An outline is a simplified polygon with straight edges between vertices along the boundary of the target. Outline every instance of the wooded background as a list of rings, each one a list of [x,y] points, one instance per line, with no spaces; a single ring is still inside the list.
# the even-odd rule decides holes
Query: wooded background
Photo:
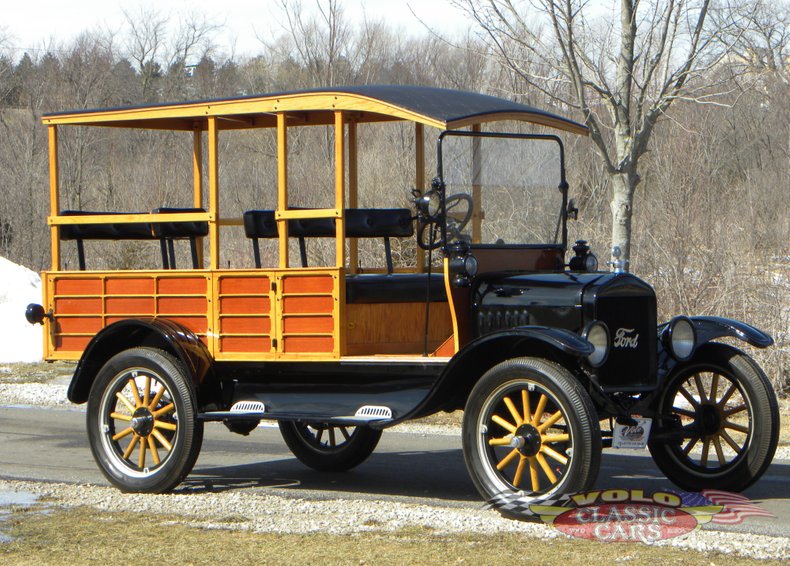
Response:
[[[199,14],[178,22],[152,10],[130,13],[122,32],[85,31],[75,39],[34,50],[21,50],[0,34],[0,255],[35,270],[49,269],[47,134],[39,118],[45,112],[212,98],[337,85],[376,84],[417,84],[475,91],[517,100],[585,122],[585,114],[574,104],[563,105],[556,94],[558,78],[550,73],[523,72],[474,10],[492,5],[486,2],[458,2],[470,15],[471,31],[462,37],[446,37],[419,23],[408,33],[377,20],[353,24],[339,0],[319,1],[309,17],[296,2],[281,2],[281,33],[262,40],[259,56],[221,55],[215,41],[225,31]],[[755,353],[780,393],[790,391],[790,213],[790,18],[787,0],[764,5],[760,0],[733,0],[739,3],[717,2],[708,17],[711,59],[688,79],[689,95],[679,95],[660,114],[639,165],[639,188],[634,195],[630,270],[656,287],[661,319],[680,313],[729,316],[749,322],[773,335],[777,346]],[[148,211],[157,206],[191,206],[191,135],[175,133],[115,131],[103,128],[63,128],[61,134],[61,178],[64,209]],[[273,131],[259,131],[221,136],[222,209],[240,212],[276,205],[276,151]],[[407,206],[412,181],[413,129],[390,124],[370,133],[360,132],[360,206]],[[608,259],[612,225],[612,177],[591,138],[566,138],[570,190],[580,209],[580,221],[571,224],[571,236],[588,239],[602,262]],[[332,131],[323,127],[292,135],[290,171],[297,205],[312,206],[325,189],[331,195]],[[153,248],[131,242],[88,251],[88,264],[119,268],[139,266],[157,253]],[[587,20],[579,46],[600,55],[615,23]],[[239,267],[251,263],[249,244],[238,230],[223,239],[223,261]],[[614,139],[614,126],[603,110],[598,114],[603,139]],[[532,10],[554,6],[555,2],[518,6],[526,20]],[[676,3],[650,3],[651,10]],[[525,40],[514,27],[512,40]],[[64,245],[67,260],[74,261],[68,246]]]

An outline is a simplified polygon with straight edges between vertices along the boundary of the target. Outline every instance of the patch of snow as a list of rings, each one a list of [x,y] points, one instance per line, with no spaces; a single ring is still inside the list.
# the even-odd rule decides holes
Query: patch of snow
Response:
[[[41,280],[38,274],[22,266],[0,257],[0,363],[25,362],[41,361],[43,354],[43,340],[42,327],[38,325],[30,325],[26,320],[24,314],[26,306],[33,302],[41,304],[42,299]]]

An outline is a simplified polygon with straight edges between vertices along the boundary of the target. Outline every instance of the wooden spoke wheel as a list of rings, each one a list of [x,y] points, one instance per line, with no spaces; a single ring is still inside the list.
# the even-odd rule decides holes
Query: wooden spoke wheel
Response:
[[[571,374],[559,366],[541,359],[520,358],[501,363],[487,372],[476,385],[470,394],[465,411],[463,427],[463,445],[466,464],[474,483],[484,497],[495,500],[498,496],[515,494],[530,502],[537,502],[566,493],[589,489],[597,476],[601,452],[601,439],[597,416],[589,396]]]
[[[710,344],[702,349],[690,362],[679,367],[668,380],[659,403],[659,417],[664,432],[675,432],[673,441],[663,439],[649,442],[649,449],[656,463],[669,479],[684,489],[697,490],[708,488],[741,491],[759,478],[772,460],[778,441],[778,405],[769,381],[753,360],[738,350],[721,344]]]
[[[202,422],[196,421],[196,412],[190,388],[180,364],[166,352],[147,348],[136,348],[119,353],[108,361],[99,372],[90,393],[88,404],[88,431],[92,452],[100,468],[109,481],[125,491],[146,492],[161,492],[170,490],[180,483],[192,469],[200,449],[203,430]]]
[[[304,464],[319,471],[344,471],[360,464],[371,455],[378,443],[382,432],[366,426],[344,426],[321,423],[308,423],[281,421],[279,425],[282,436],[292,453]]]

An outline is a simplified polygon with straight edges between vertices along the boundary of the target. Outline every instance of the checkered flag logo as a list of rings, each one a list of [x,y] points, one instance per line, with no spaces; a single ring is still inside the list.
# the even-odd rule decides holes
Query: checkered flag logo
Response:
[[[571,495],[564,495],[556,499],[541,499],[514,492],[502,492],[489,499],[485,507],[487,509],[495,509],[503,513],[513,516],[518,516],[526,518],[538,517],[543,514],[538,511],[531,509],[532,506],[539,506],[540,508],[555,507],[564,507],[571,508],[566,505],[571,499]]]

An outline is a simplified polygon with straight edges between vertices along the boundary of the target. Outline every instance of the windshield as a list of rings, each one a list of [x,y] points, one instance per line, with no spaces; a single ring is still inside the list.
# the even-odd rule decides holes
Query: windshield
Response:
[[[444,181],[447,225],[447,242],[462,238],[474,244],[563,244],[565,202],[567,189],[564,180],[562,146],[557,136],[463,132],[447,131],[441,135],[439,141],[439,176]]]

